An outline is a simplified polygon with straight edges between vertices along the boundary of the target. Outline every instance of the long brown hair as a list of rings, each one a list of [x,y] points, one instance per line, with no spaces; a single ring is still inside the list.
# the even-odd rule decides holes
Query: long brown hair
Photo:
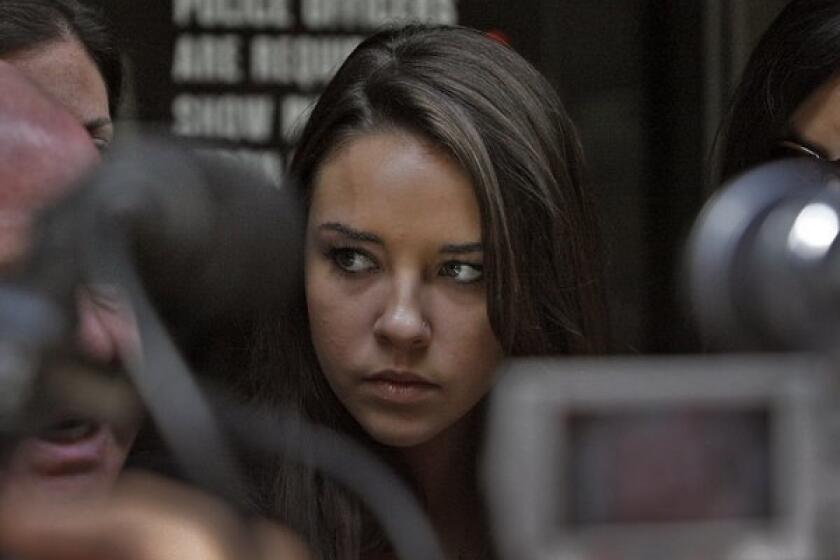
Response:
[[[577,134],[558,97],[543,77],[515,51],[477,31],[461,27],[411,26],[380,32],[364,41],[347,59],[322,94],[301,134],[289,169],[307,202],[316,176],[328,157],[351,138],[374,131],[399,129],[416,134],[449,153],[471,179],[480,209],[488,310],[491,325],[507,356],[597,353],[605,348],[607,324],[603,300],[598,229]],[[287,469],[274,480],[278,496],[276,513],[307,536],[321,558],[357,559],[364,544],[364,519],[356,505],[314,474]],[[279,332],[266,330],[265,348],[276,347],[283,370],[276,370],[270,387],[259,385],[261,391],[272,391],[313,419],[352,434],[375,447],[339,403],[323,379],[310,339],[303,293]]]

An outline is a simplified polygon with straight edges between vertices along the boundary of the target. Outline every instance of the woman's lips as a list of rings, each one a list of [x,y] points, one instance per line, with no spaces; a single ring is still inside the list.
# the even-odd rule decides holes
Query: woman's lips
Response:
[[[84,419],[68,418],[51,424],[35,435],[20,442],[29,458],[29,462],[34,471],[43,476],[52,476],[74,474],[92,471],[100,467],[105,460],[108,442],[111,435],[107,427],[101,423]]]
[[[366,377],[362,380],[364,388],[379,399],[398,404],[411,404],[430,398],[440,391],[441,387],[422,376],[409,372],[386,370]]]

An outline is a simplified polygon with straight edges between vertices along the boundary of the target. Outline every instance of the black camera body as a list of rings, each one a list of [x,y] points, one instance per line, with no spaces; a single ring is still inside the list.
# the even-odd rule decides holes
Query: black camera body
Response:
[[[587,359],[527,359],[510,361],[491,403],[485,475],[495,530],[504,559],[614,560],[703,559],[728,560],[803,560],[834,557],[840,550],[834,519],[840,520],[840,411],[835,379],[825,359],[803,354],[694,357]]]

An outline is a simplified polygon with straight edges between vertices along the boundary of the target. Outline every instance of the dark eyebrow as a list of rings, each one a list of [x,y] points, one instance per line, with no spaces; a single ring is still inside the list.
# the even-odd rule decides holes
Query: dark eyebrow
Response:
[[[351,239],[357,241],[377,243],[383,246],[384,243],[381,238],[371,233],[358,230],[337,222],[327,222],[318,227],[319,230],[333,231]],[[448,244],[441,246],[439,252],[443,254],[462,254],[482,252],[484,248],[480,242],[473,243],[459,244]]]
[[[384,244],[381,238],[371,233],[357,230],[343,224],[335,222],[327,222],[319,226],[318,229],[321,230],[333,231],[341,234],[344,236],[356,241],[371,242],[379,244]]]
[[[448,244],[441,247],[440,253],[447,254],[464,254],[482,252],[484,248],[480,242],[474,242],[476,243],[456,244]]]

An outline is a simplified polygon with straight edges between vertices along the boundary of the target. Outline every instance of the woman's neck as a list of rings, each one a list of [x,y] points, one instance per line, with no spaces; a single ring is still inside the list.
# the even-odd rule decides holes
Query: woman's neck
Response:
[[[481,503],[477,490],[475,467],[476,461],[477,440],[480,436],[480,413],[473,412],[430,441],[418,446],[397,450],[397,458],[405,467],[419,493],[424,506],[447,552],[447,558],[469,560],[479,557],[485,541],[485,534]]]

